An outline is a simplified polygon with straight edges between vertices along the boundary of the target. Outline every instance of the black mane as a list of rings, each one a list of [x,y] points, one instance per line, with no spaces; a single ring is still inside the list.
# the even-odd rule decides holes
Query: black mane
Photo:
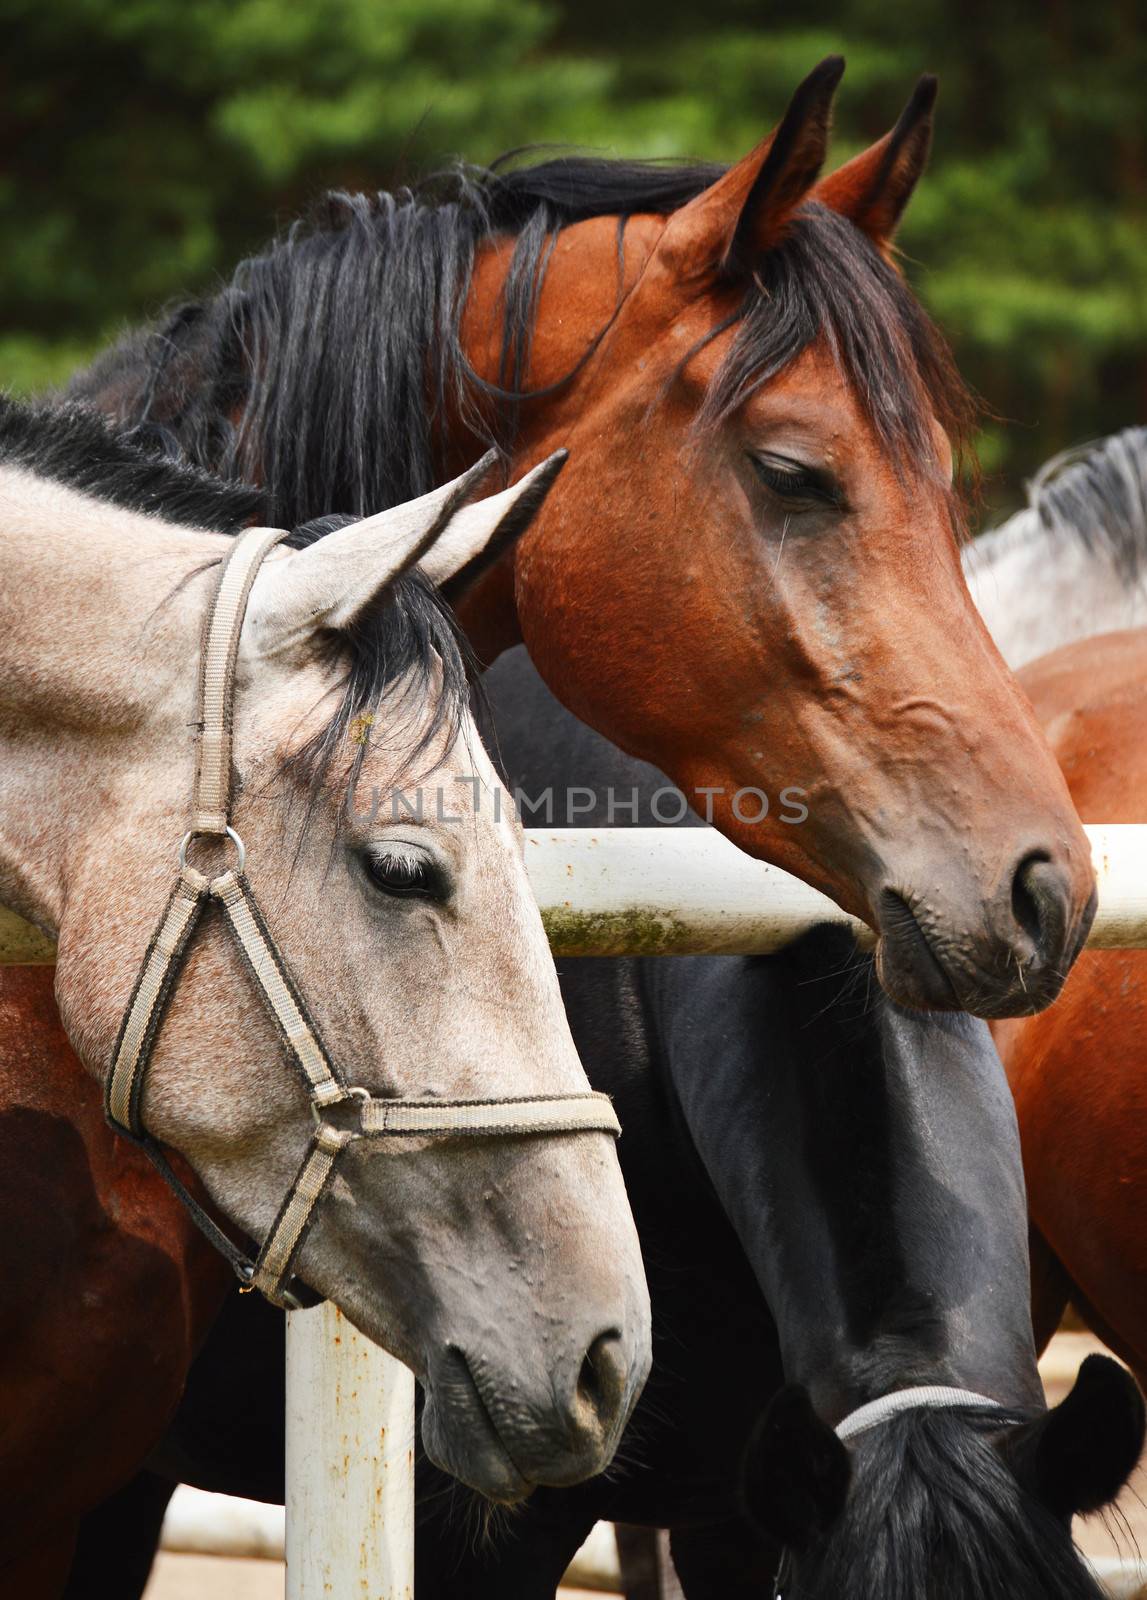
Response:
[[[156,455],[146,427],[118,431],[93,409],[75,404],[56,407],[24,405],[0,393],[0,462],[132,511],[155,516],[172,523],[227,534],[255,521],[264,510],[266,494],[249,483],[226,481],[177,457]]]
[[[264,253],[245,262],[217,297],[178,308],[159,329],[132,336],[73,382],[70,394],[97,402],[130,426],[144,423],[201,466],[267,484],[273,517],[292,524],[332,510],[365,515],[428,491],[443,474],[437,444],[443,417],[459,418],[474,438],[474,451],[512,444],[542,282],[554,243],[563,228],[590,217],[618,216],[619,277],[628,216],[671,213],[710,185],[723,169],[709,165],[674,166],[562,157],[523,167],[457,170],[396,194],[335,195]],[[901,461],[931,458],[930,417],[935,416],[960,448],[967,438],[974,413],[946,346],[905,283],[855,227],[818,205],[805,205],[784,240],[767,254],[733,321],[739,329],[701,420],[718,420],[819,338],[833,347],[887,449]],[[476,253],[484,241],[509,236],[517,240],[505,286],[500,374],[496,385],[479,383],[461,350],[460,321]]]
[[[351,658],[344,691],[330,720],[292,765],[315,791],[338,753],[351,742],[355,776],[369,748],[363,732],[385,707],[387,741],[397,747],[405,730],[404,761],[415,762],[443,734],[454,739],[469,701],[473,660],[447,606],[420,573],[412,571],[389,588],[369,616],[331,639],[332,648]],[[55,407],[26,405],[0,394],[0,462],[129,510],[188,527],[232,535],[265,517],[268,496],[250,483],[223,480],[181,458],[168,437],[159,442],[148,425],[119,430],[88,407],[73,403]],[[295,527],[287,542],[303,546],[354,519],[334,515]]]
[[[1065,1525],[1023,1489],[991,1440],[1005,1418],[1022,1420],[1018,1413],[918,1410],[892,1418],[855,1442],[851,1488],[843,1511],[821,1545],[800,1561],[796,1572],[783,1585],[785,1600],[948,1600],[1099,1600],[1104,1590],[1078,1556]]]

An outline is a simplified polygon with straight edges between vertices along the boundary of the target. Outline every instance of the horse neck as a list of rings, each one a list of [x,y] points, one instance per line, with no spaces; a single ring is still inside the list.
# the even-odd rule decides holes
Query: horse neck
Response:
[[[977,540],[965,554],[964,566],[972,596],[1001,652],[1013,670],[1050,651],[1094,634],[1137,626],[1147,621],[1147,587],[1126,582],[1102,547],[1090,548],[1077,538],[1066,538],[1045,528],[1034,510],[1021,511],[1001,527]]]
[[[822,1415],[837,1417],[890,1390],[927,1382],[963,1386],[1015,1405],[1037,1404],[1040,1392],[1030,1325],[1025,1201],[1015,1121],[1001,1067],[984,1027],[968,1019],[901,1014],[882,998],[867,960],[846,977],[851,944],[836,932],[821,929],[776,958],[662,964],[653,975],[665,1017],[689,1007],[693,1024],[668,1051],[677,1091],[694,1143],[746,1251],[777,1324],[787,1379],[807,1385]]]
[[[70,868],[110,819],[110,793],[121,784],[146,784],[153,761],[170,755],[171,741],[159,736],[168,724],[186,724],[194,718],[196,621],[185,595],[163,604],[197,562],[210,564],[224,540],[169,527],[25,473],[0,467],[0,771],[0,901],[51,928],[58,927]],[[170,785],[170,760],[164,761],[163,783]]]

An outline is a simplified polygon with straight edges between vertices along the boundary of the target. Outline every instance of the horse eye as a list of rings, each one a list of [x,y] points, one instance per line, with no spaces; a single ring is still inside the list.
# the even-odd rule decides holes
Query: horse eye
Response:
[[[838,509],[843,506],[843,497],[839,488],[825,473],[786,458],[752,453],[750,457],[758,477],[780,499],[792,502],[810,502]]]
[[[417,897],[438,899],[443,897],[443,888],[438,874],[430,861],[421,857],[385,851],[365,852],[364,860],[367,873],[373,883],[386,894],[397,897]]]

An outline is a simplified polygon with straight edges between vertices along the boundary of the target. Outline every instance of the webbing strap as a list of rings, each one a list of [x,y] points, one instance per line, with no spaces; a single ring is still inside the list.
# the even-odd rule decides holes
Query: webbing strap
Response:
[[[146,953],[116,1041],[105,1096],[105,1111],[111,1123],[139,1139],[144,1133],[139,1107],[147,1064],[183,956],[203,906],[208,881],[191,867],[183,867]]]
[[[270,549],[288,534],[284,529],[252,528],[237,537],[224,563],[209,620],[202,656],[200,687],[200,725],[194,810],[191,825],[192,834],[225,834],[230,812],[233,729],[233,684],[240,636],[248,597],[261,562]]]
[[[595,1090],[561,1097],[513,1097],[478,1100],[437,1100],[393,1099],[371,1096],[361,1098],[360,1125],[363,1136],[494,1136],[589,1131],[600,1131],[619,1136],[621,1128],[608,1095]]]
[[[281,1300],[284,1281],[288,1278],[296,1255],[308,1230],[318,1203],[334,1170],[337,1159],[354,1135],[319,1123],[299,1172],[263,1245],[251,1276],[251,1284],[273,1302]]]
[[[210,884],[210,895],[221,902],[246,964],[264,996],[284,1040],[299,1067],[314,1103],[322,1107],[346,1098],[346,1087],[320,1044],[301,997],[264,924],[245,877],[230,870]]]

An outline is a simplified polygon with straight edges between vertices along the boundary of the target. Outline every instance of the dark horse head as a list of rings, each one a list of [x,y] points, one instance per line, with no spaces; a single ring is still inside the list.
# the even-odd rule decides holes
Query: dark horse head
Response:
[[[1071,1516],[1105,1507],[1123,1486],[1144,1444],[1144,1405],[1131,1375],[1108,1358],[1088,1358],[1068,1399],[1046,1411],[1031,1327],[1025,1192],[1016,1111],[988,1028],[962,1015],[927,1016],[901,1010],[872,982],[872,963],[842,930],[819,928],[769,958],[690,957],[566,963],[561,985],[573,1031],[591,1079],[619,1096],[627,1126],[621,1153],[653,1286],[655,1328],[667,1296],[658,1268],[668,1259],[670,1284],[682,1277],[704,1304],[677,1306],[671,1332],[662,1325],[647,1407],[666,1395],[663,1365],[690,1373],[679,1410],[712,1393],[711,1367],[739,1372],[743,1404],[772,1377],[778,1391],[746,1446],[747,1420],[730,1466],[745,1452],[745,1505],[757,1527],[786,1552],[784,1595],[820,1600],[1063,1600],[1100,1593],[1070,1541]],[[519,652],[508,653],[486,676],[500,755],[511,782],[533,794],[546,782],[597,797],[590,823],[602,824],[617,794],[650,797],[665,780],[607,747],[554,703]],[[693,1236],[671,1214],[698,1158],[748,1260],[775,1324],[776,1346],[751,1325],[743,1304],[722,1305],[714,1338],[711,1288]],[[861,1407],[931,1386],[984,1396],[982,1407],[900,1412],[843,1444],[834,1427]],[[657,1125],[658,1090],[677,1110],[675,1143]],[[704,1432],[730,1442],[743,1411],[731,1417],[714,1418]],[[707,1436],[688,1459],[699,1481],[714,1450]],[[711,1221],[708,1254],[718,1259],[721,1238]],[[650,1212],[648,1190],[673,1196]],[[635,1079],[643,1081],[647,1099],[633,1101]]]
[[[960,1016],[930,1018],[902,1011],[867,984],[868,961],[851,959],[843,935],[825,929],[780,953],[769,1018],[775,1039],[794,1041],[771,1049],[768,1074],[720,1068],[723,1095],[704,1082],[680,1088],[711,1175],[736,1171],[737,1188],[725,1181],[723,1199],[749,1249],[777,1323],[787,1380],[758,1423],[745,1453],[745,1509],[785,1551],[779,1588],[786,1600],[1065,1600],[1102,1593],[1071,1542],[1071,1518],[1108,1506],[1126,1482],[1144,1446],[1144,1403],[1130,1373],[1108,1357],[1087,1358],[1068,1397],[1048,1412],[1037,1372],[1031,1326],[1025,1195],[1014,1109],[999,1059],[985,1026]],[[983,1404],[893,1411],[843,1442],[836,1429],[861,1409],[923,1386],[982,1396]],[[725,1005],[722,1026],[737,1038],[737,1015]]]
[[[74,384],[73,391],[220,471],[263,481],[288,526],[329,511],[368,514],[423,492],[498,440],[516,472],[565,444],[572,460],[540,518],[514,552],[458,582],[464,624],[486,657],[521,636],[559,699],[629,752],[653,762],[687,791],[705,791],[717,825],[747,851],[797,872],[876,927],[881,980],[904,1003],[1000,1015],[1038,1010],[1054,997],[1088,928],[1094,894],[1089,848],[1039,729],[973,607],[960,569],[950,465],[969,429],[970,406],[946,348],[892,262],[891,238],[927,157],[935,83],[924,79],[891,134],[822,182],[830,105],[844,63],[832,57],[802,83],[775,132],[729,171],[564,158],[517,170],[456,174],[416,192],[333,197],[317,220],[246,264],[217,298],[179,309],[158,332],[131,341]],[[783,790],[800,791],[792,812],[779,804]]]
[[[745,1490],[748,1506],[764,1528],[787,1547],[777,1589],[785,1600],[1044,1600],[1095,1600],[1102,1590],[1080,1561],[1071,1539],[1071,1518],[1111,1504],[1139,1458],[1144,1436],[1143,1400],[1130,1374],[1110,1357],[1088,1356],[1069,1395],[1052,1410],[1037,1416],[991,1409],[920,1409],[895,1416],[862,1435],[850,1450],[815,1412],[806,1389],[793,1385],[776,1396],[753,1439],[746,1462]]]

